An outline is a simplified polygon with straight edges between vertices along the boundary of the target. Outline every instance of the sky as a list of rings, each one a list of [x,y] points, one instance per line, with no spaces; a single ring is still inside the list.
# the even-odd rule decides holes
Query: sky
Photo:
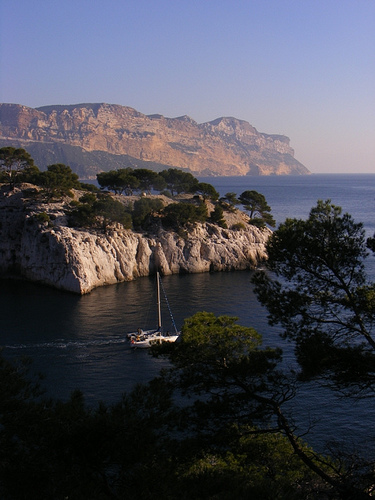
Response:
[[[55,104],[106,103],[129,106],[144,114],[161,114],[169,118],[187,115],[199,123],[207,122],[223,116],[231,116],[248,122],[261,132],[288,136],[296,158],[313,173],[375,173],[375,0],[0,0],[0,102],[36,107]]]

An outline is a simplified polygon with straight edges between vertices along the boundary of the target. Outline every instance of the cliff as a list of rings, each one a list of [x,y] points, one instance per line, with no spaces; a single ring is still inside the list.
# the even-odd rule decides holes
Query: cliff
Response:
[[[35,198],[36,187],[29,185],[14,191],[0,190],[0,277],[18,277],[79,294],[84,294],[99,286],[132,280],[138,277],[152,274],[158,269],[165,275],[175,273],[197,273],[211,271],[242,270],[255,267],[257,263],[266,257],[265,244],[271,231],[261,230],[249,225],[242,230],[225,229],[209,223],[194,225],[183,238],[170,231],[161,230],[154,237],[128,230],[117,224],[107,234],[76,229],[66,226],[66,210],[67,201],[45,204]],[[237,211],[236,215],[228,214],[228,217],[235,217],[239,220],[246,220],[246,215]],[[50,222],[41,222],[40,213],[49,215]]]
[[[66,163],[83,179],[95,178],[97,172],[128,167],[143,167],[158,171],[172,167],[183,168],[197,176],[221,176],[309,174],[308,170],[294,158],[294,151],[290,146],[290,140],[286,136],[261,133],[245,121],[229,117],[222,117],[210,122],[199,124],[187,116],[168,118],[161,115],[145,115],[129,107],[107,104],[84,104],[65,106],[48,106],[35,109],[16,104],[0,104],[0,146],[24,147],[31,155],[41,170],[54,163]]]

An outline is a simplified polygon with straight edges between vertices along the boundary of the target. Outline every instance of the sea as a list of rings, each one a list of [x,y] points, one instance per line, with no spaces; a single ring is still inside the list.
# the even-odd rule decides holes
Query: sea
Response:
[[[81,389],[89,406],[96,406],[99,400],[109,404],[118,402],[123,394],[129,391],[138,383],[147,382],[159,373],[160,369],[167,366],[167,362],[150,356],[147,350],[132,350],[125,335],[139,327],[146,329],[157,325],[155,277],[144,277],[134,281],[98,288],[83,297],[26,282],[13,280],[0,280],[0,342],[5,357],[12,359],[26,356],[32,359],[31,370],[45,375],[42,384],[47,396],[67,400],[74,389]],[[367,237],[375,234],[375,174],[314,174],[307,176],[243,177],[214,177],[198,179],[213,185],[222,197],[231,191],[239,195],[248,189],[264,194],[278,226],[288,218],[307,218],[311,209],[319,199],[328,200],[352,215],[356,222],[363,222]],[[295,368],[293,345],[280,338],[280,329],[268,325],[267,312],[258,302],[254,294],[250,271],[164,276],[162,282],[173,317],[173,321],[166,306],[162,311],[164,327],[173,332],[174,322],[179,329],[186,318],[200,311],[236,316],[240,324],[254,327],[263,337],[264,345],[283,348],[285,369]],[[324,452],[327,443],[336,440],[375,457],[375,400],[364,400],[355,402],[335,396],[332,392],[316,383],[311,382],[300,387],[296,397],[287,409],[293,416],[299,434],[318,451]],[[367,264],[368,275],[375,281],[375,258],[370,254]]]

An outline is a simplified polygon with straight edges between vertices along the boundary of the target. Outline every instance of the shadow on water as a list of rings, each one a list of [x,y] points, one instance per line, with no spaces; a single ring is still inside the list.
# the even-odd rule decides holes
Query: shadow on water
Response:
[[[19,281],[0,281],[0,302],[1,306],[0,345],[5,346],[4,354],[10,358],[25,355],[32,357],[34,369],[46,375],[45,386],[49,395],[65,399],[76,388],[81,388],[88,402],[94,404],[101,399],[109,403],[117,401],[123,392],[131,389],[136,382],[145,382],[156,375],[166,362],[153,359],[146,350],[133,351],[125,340],[125,334],[140,327],[151,328],[156,324],[156,294],[154,277],[145,277],[132,282],[99,288],[82,297]],[[255,189],[264,194],[278,223],[284,221],[286,217],[306,217],[318,199],[330,199],[354,216],[354,220],[364,222],[368,237],[374,233],[375,176],[314,176],[294,178],[257,178],[209,179],[210,183],[223,194],[230,192],[240,193],[247,189]],[[279,338],[279,330],[268,326],[265,311],[256,300],[251,283],[251,272],[240,272],[165,276],[163,282],[177,327],[181,327],[184,319],[199,311],[205,311],[238,317],[240,324],[253,327],[262,334],[265,346],[282,347],[286,364],[293,363],[292,346]],[[313,444],[320,444],[331,437],[341,437],[355,440],[359,447],[372,442],[373,433],[371,424],[374,413],[371,406],[364,402],[353,405],[334,399],[331,393],[311,384],[306,386],[294,402],[299,424],[306,429],[314,418],[317,422],[308,439]],[[167,311],[163,310],[165,329],[174,330]],[[371,255],[369,269],[372,280],[375,275],[375,257]]]
[[[5,346],[5,355],[12,357],[23,355],[33,357],[35,369],[46,374],[46,389],[54,395],[65,398],[76,388],[82,389],[89,400],[115,401],[124,391],[130,390],[137,381],[144,382],[156,375],[165,362],[151,358],[147,352],[133,351],[125,339],[126,333],[134,331],[139,327],[146,329],[157,325],[155,277],[144,277],[131,282],[99,288],[82,297],[21,281],[0,281],[0,298],[3,310],[0,333],[0,344]],[[244,272],[165,276],[162,281],[177,328],[181,328],[184,319],[200,311],[205,311],[239,317],[240,324],[256,327],[261,333],[267,328],[266,318],[255,298],[250,280],[251,272]],[[164,300],[161,301],[164,330],[174,331],[174,326]]]

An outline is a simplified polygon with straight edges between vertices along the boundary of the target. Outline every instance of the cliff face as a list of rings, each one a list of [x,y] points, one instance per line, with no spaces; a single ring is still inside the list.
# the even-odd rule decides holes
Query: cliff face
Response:
[[[83,295],[98,286],[131,280],[154,273],[158,268],[162,274],[182,273],[195,273],[211,271],[240,270],[252,268],[261,260],[266,259],[265,244],[271,232],[247,225],[246,229],[238,231],[226,229],[210,224],[199,224],[194,226],[186,237],[182,238],[173,232],[161,230],[157,236],[150,237],[127,230],[119,224],[107,234],[88,232],[67,227],[63,203],[49,205],[37,203],[28,198],[28,192],[17,190],[12,193],[0,192],[0,276],[18,276],[33,281]],[[40,223],[37,215],[44,211],[54,220],[52,224]]]
[[[129,166],[139,166],[159,170],[164,168],[175,167],[187,169],[196,176],[262,175],[309,174],[308,170],[294,158],[294,152],[286,136],[260,133],[247,122],[233,118],[221,118],[207,123],[199,124],[187,116],[168,118],[161,115],[145,115],[129,107],[106,104],[83,104],[68,106],[49,106],[35,109],[15,104],[0,104],[0,135],[1,145],[19,145],[28,150],[42,170],[52,163],[67,163],[83,177],[89,178],[99,171]]]

